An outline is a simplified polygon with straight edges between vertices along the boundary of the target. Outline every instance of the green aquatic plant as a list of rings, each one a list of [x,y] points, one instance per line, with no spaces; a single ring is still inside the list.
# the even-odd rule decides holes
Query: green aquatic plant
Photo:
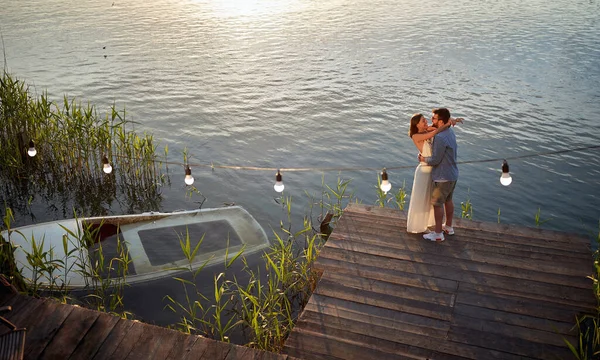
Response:
[[[534,216],[535,227],[539,227],[546,222],[550,221],[553,218],[550,218],[542,220],[541,217],[541,208],[537,207],[539,208]]]
[[[473,219],[473,209],[469,193],[471,191],[469,190],[468,190],[467,194],[467,198],[465,202],[461,202],[461,218],[463,218],[471,220]]]
[[[74,207],[81,213],[97,215],[103,214],[114,200],[128,206],[127,211],[156,209],[160,199],[159,186],[164,179],[156,160],[156,146],[152,135],[147,134],[139,135],[131,129],[133,122],[127,120],[125,110],[119,112],[113,104],[105,116],[98,115],[96,108],[90,104],[84,105],[65,96],[62,102],[51,102],[45,92],[36,97],[25,83],[14,78],[4,71],[0,80],[0,134],[0,193],[7,202],[7,206],[22,214],[30,214],[32,202],[50,203],[49,209],[66,214]],[[111,174],[104,174],[102,165],[104,156],[108,159],[114,170]],[[37,152],[33,158],[28,155],[29,146],[33,144]]]
[[[281,221],[278,229],[273,231],[274,239],[272,246],[263,254],[264,267],[253,268],[249,266],[247,260],[241,251],[232,256],[226,255],[224,266],[226,270],[215,275],[213,281],[213,291],[210,296],[203,294],[197,284],[198,278],[206,263],[197,269],[193,269],[194,258],[201,248],[202,239],[194,246],[188,235],[180,240],[181,249],[187,260],[187,265],[176,269],[192,275],[187,278],[181,275],[173,278],[181,284],[185,295],[182,302],[169,295],[165,296],[166,308],[177,313],[181,319],[173,327],[187,333],[198,334],[223,341],[230,341],[233,334],[244,334],[247,346],[272,351],[280,351],[301,310],[306,304],[317,283],[319,274],[312,268],[322,244],[320,233],[314,229],[310,217],[305,217],[301,229],[292,232],[292,224]],[[289,221],[293,218],[291,214],[293,199],[288,196],[283,196],[276,201],[284,210]],[[244,277],[243,281],[236,275],[230,275],[227,271],[236,262],[242,262]],[[346,185],[338,181],[336,202],[342,200]]]
[[[563,339],[573,354],[575,358],[579,360],[596,359],[600,358],[600,222],[599,220],[597,233],[594,234],[595,242],[595,250],[593,254],[593,274],[587,277],[592,281],[592,290],[597,302],[596,308],[594,314],[587,314],[577,317],[575,326],[578,331],[577,339],[577,343],[573,344],[568,340],[564,338]]]
[[[5,240],[4,236],[0,236],[0,274],[3,274],[12,285],[19,291],[26,291],[27,287],[22,275],[16,264],[15,257],[16,246],[11,243],[7,237]],[[5,207],[5,214],[3,217],[3,228],[9,235],[11,232],[11,225],[14,220],[12,209]]]

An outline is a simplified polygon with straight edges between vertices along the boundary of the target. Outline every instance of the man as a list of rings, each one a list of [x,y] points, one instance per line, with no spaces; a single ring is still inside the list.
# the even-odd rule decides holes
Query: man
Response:
[[[454,235],[454,231],[452,227],[454,208],[453,199],[453,193],[459,173],[457,165],[457,147],[456,138],[453,131],[450,127],[438,133],[434,138],[432,153],[432,157],[423,157],[419,154],[419,161],[423,161],[432,166],[432,176],[433,186],[431,198],[431,202],[434,207],[435,228],[434,232],[423,235],[424,239],[432,241],[445,241],[444,232],[450,235]],[[435,126],[439,127],[447,123],[450,119],[450,111],[445,108],[440,108],[432,110],[432,122]],[[445,208],[446,223],[442,224],[444,213]]]

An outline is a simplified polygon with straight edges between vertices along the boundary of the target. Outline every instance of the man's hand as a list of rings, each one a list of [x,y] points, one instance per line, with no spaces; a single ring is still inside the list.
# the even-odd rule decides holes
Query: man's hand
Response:
[[[418,157],[419,162],[425,162],[425,159],[419,152]]]

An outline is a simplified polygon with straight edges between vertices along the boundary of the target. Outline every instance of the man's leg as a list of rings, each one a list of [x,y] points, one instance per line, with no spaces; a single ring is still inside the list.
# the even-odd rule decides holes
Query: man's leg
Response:
[[[442,206],[434,206],[435,229],[435,232],[439,234],[440,233],[442,232],[442,228],[444,211],[444,207]]]
[[[445,202],[445,209],[446,223],[445,221],[446,226],[451,227],[452,227],[453,222],[454,206],[452,199],[450,199]],[[437,217],[436,219],[436,230],[437,228]]]

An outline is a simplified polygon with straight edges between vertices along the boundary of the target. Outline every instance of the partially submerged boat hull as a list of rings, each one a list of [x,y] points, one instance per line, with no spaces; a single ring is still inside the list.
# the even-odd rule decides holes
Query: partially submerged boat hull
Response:
[[[191,250],[201,241],[199,249],[191,263],[192,270],[225,261],[226,257],[234,256],[243,249],[243,254],[250,254],[267,248],[269,243],[265,232],[255,219],[244,209],[238,206],[221,208],[205,209],[167,213],[148,213],[131,215],[70,219],[26,226],[2,232],[2,236],[18,247],[15,253],[15,260],[24,277],[32,281],[37,277],[36,282],[47,285],[81,288],[91,284],[94,278],[89,276],[90,272],[98,268],[98,264],[103,258],[106,268],[111,258],[120,258],[125,250],[131,260],[127,273],[127,283],[133,284],[173,275],[178,272],[177,268],[190,267],[190,262],[181,247],[189,239]],[[49,275],[42,276],[26,257],[38,248],[46,253],[46,261],[50,258],[61,261],[65,264],[62,271],[58,271],[53,281],[48,280]],[[105,271],[105,276],[115,276],[116,260],[111,269]],[[65,275],[64,269],[70,269]]]

